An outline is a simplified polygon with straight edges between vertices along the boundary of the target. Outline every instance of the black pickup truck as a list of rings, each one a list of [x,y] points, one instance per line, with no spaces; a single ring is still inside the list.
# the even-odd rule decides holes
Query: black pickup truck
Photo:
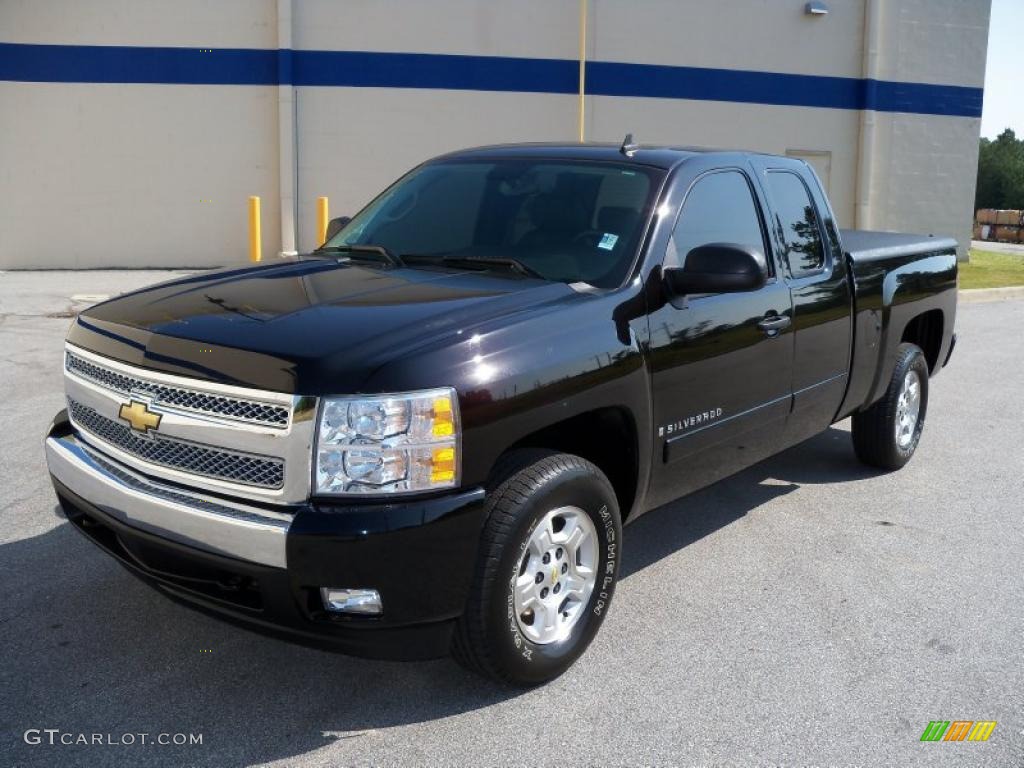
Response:
[[[925,236],[840,231],[818,179],[805,162],[760,154],[624,145],[513,145],[459,151],[425,163],[401,178],[353,218],[333,221],[326,244],[309,255],[183,278],[112,299],[80,314],[68,333],[64,362],[67,409],[56,416],[45,443],[49,469],[62,508],[75,528],[166,595],[254,628],[368,657],[430,658],[450,652],[471,669],[511,683],[536,684],[560,674],[585,650],[609,611],[625,545],[621,527],[660,505],[728,476],[850,417],[856,456],[872,466],[895,470],[912,458],[925,423],[929,382],[953,352],[957,278],[956,242]]]

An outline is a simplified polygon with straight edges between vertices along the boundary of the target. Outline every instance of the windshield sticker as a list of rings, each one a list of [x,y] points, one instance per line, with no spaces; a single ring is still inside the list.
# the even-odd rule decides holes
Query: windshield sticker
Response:
[[[617,235],[610,233],[604,233],[597,247],[606,250],[613,250],[618,239]]]

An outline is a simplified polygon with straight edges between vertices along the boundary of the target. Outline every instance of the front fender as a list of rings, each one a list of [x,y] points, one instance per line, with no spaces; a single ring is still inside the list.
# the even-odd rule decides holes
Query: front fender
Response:
[[[367,391],[405,391],[436,386],[453,386],[458,394],[462,427],[462,484],[467,487],[485,483],[499,457],[527,436],[571,418],[603,408],[621,408],[632,421],[639,441],[651,431],[650,386],[639,343],[627,322],[617,320],[616,309],[640,289],[637,284],[632,292],[580,293],[550,311],[532,312],[510,321],[464,330],[457,334],[458,341],[394,361],[376,374],[367,385]],[[635,446],[638,459],[637,498],[642,498],[650,469],[650,452]]]

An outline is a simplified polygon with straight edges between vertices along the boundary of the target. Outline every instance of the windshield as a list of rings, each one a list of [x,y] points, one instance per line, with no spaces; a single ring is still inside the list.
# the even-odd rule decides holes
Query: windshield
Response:
[[[661,172],[655,169],[629,164],[514,158],[497,160],[439,162],[422,166],[407,174],[365,208],[324,246],[377,245],[414,265],[444,260],[448,266],[473,267],[473,260],[480,259],[482,268],[504,261],[518,264],[521,272],[535,274],[552,281],[585,282],[605,289],[620,286],[633,262]]]

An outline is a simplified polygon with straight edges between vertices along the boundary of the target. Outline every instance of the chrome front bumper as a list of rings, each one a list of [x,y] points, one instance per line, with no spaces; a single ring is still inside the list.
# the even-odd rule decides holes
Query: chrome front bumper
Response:
[[[199,549],[248,561],[281,568],[286,567],[286,538],[292,516],[262,508],[221,500],[153,481],[100,454],[70,434],[48,437],[44,443],[50,474],[68,489],[116,520],[133,527]]]

